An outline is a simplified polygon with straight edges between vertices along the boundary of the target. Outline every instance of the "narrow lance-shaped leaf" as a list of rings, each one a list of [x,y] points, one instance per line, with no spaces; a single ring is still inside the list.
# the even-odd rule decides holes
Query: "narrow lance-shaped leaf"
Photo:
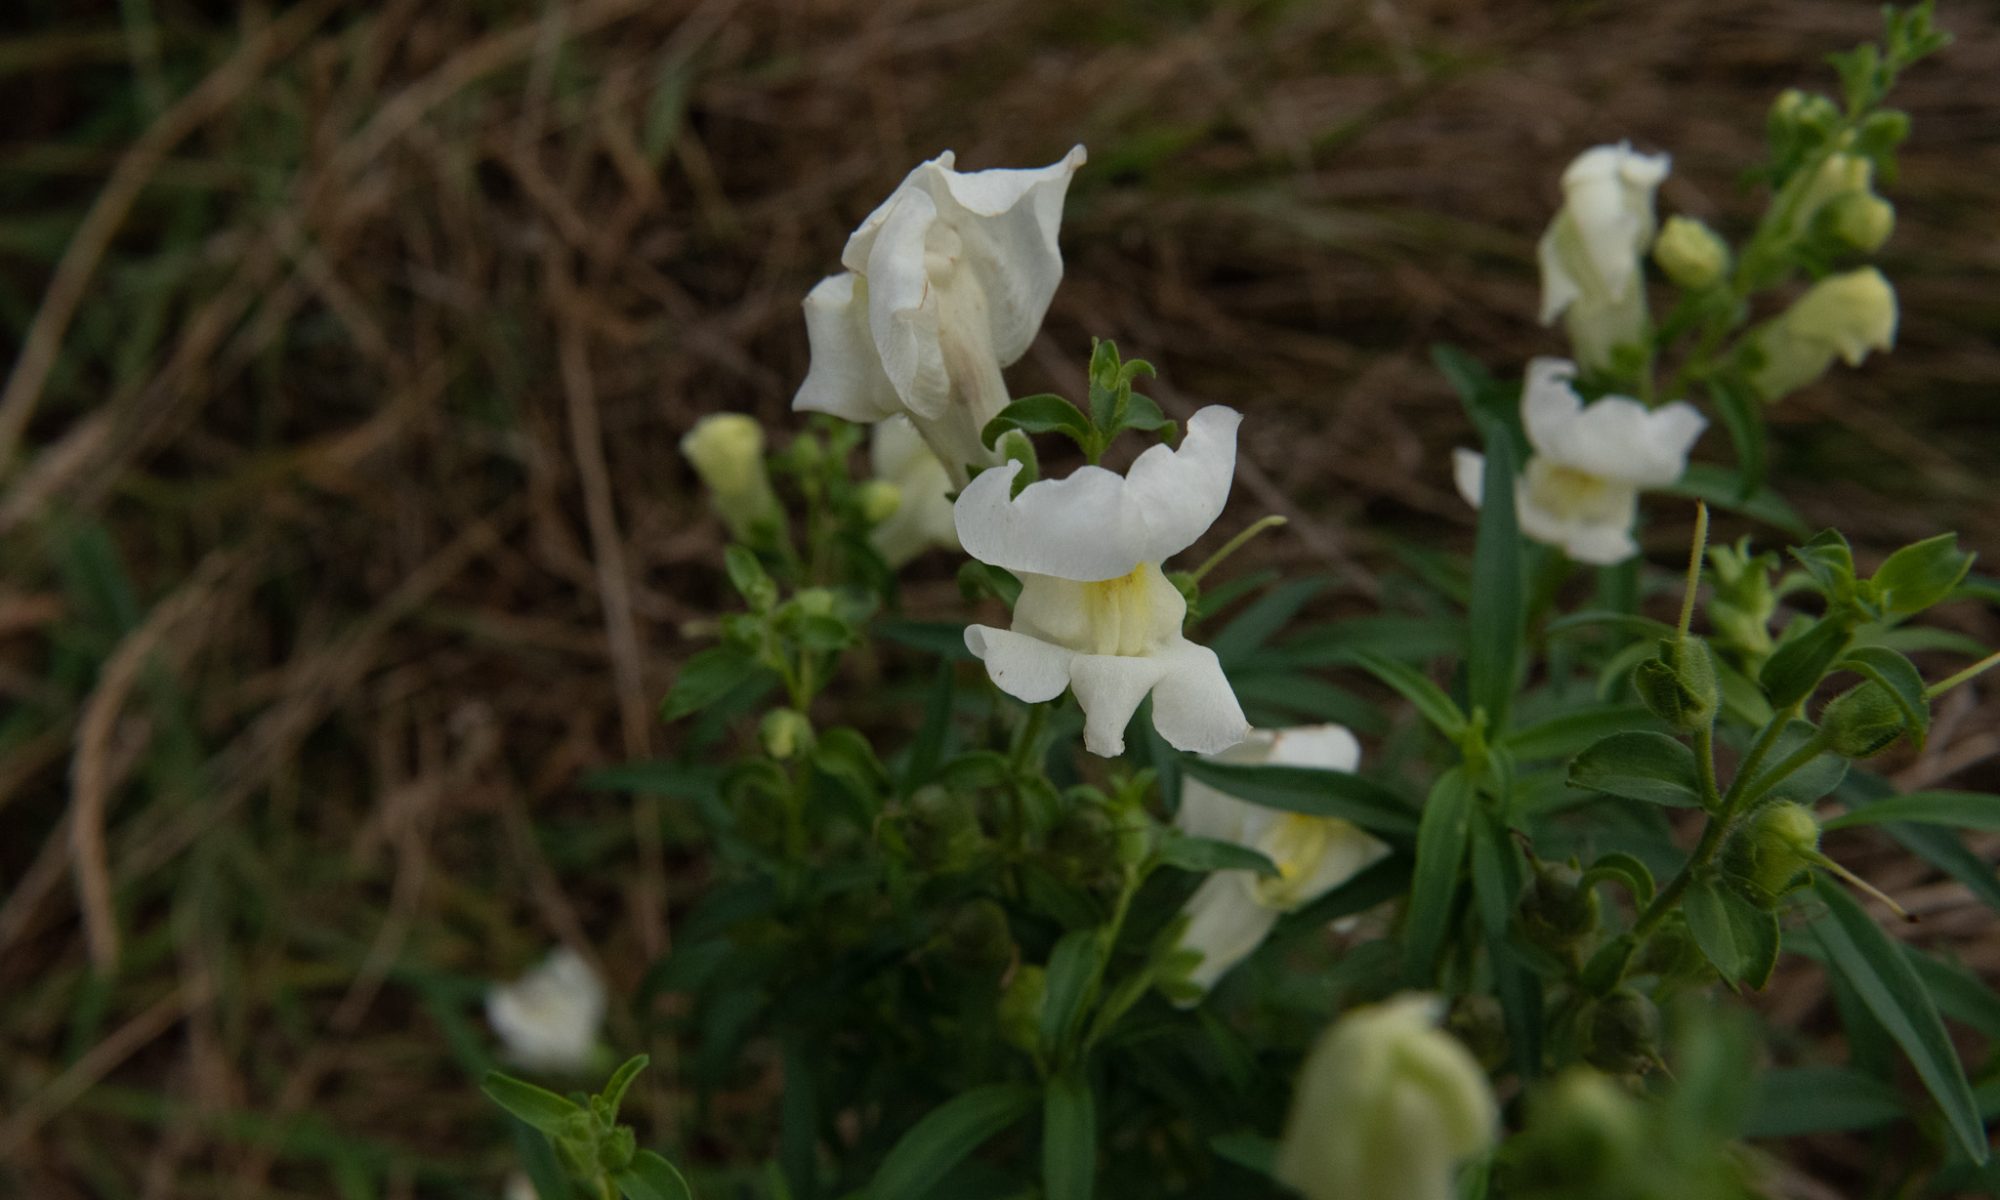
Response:
[[[1469,617],[1468,688],[1473,706],[1484,709],[1493,728],[1503,728],[1505,715],[1514,690],[1523,634],[1524,594],[1521,559],[1522,544],[1515,507],[1516,465],[1513,442],[1500,423],[1490,418],[1482,421],[1486,457],[1480,513],[1474,553],[1471,602]]]
[[[1407,954],[1406,971],[1412,983],[1422,986],[1431,983],[1454,906],[1461,866],[1466,852],[1473,789],[1463,768],[1453,768],[1438,779],[1426,802],[1418,832],[1416,864],[1405,930]]]
[[[1983,1163],[1989,1158],[1986,1132],[1962,1066],[1929,993],[1899,947],[1839,884],[1815,873],[1812,889],[1828,910],[1828,915],[1812,927],[1825,949],[1831,966],[1848,980],[1867,1008],[1902,1048],[1933,1097],[1939,1102],[1948,1124],[1966,1153],[1976,1162]]]
[[[871,1200],[915,1200],[930,1193],[940,1178],[984,1143],[1018,1121],[1035,1105],[1039,1092],[1023,1084],[996,1084],[973,1089],[937,1107],[910,1129],[890,1151],[876,1175],[870,1193]]]

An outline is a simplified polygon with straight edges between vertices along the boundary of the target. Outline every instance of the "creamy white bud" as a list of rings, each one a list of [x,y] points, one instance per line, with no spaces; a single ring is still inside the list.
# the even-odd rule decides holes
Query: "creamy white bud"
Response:
[[[777,523],[780,511],[764,461],[765,436],[755,420],[742,414],[724,413],[703,417],[680,441],[680,450],[709,489],[714,507],[734,537],[745,540],[759,523]]]

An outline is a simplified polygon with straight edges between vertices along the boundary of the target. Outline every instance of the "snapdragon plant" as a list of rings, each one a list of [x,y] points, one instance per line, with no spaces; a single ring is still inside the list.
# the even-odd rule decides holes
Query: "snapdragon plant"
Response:
[[[1951,790],[1900,795],[1865,763],[1927,736],[1932,703],[1997,659],[1911,622],[1940,602],[1991,593],[1950,534],[1921,540],[1865,571],[1838,532],[1808,533],[1765,480],[1762,407],[1893,340],[1894,293],[1866,259],[1886,238],[1893,213],[1877,192],[1908,122],[1882,105],[1897,74],[1943,43],[1926,7],[1889,14],[1884,42],[1839,58],[1840,99],[1786,92],[1772,111],[1768,211],[1740,244],[1654,203],[1670,160],[1622,145],[1589,149],[1563,175],[1564,204],[1540,245],[1547,322],[1563,321],[1574,358],[1535,357],[1518,387],[1450,349],[1438,352],[1480,443],[1444,464],[1479,515],[1470,563],[1429,569],[1388,611],[1334,622],[1302,619],[1330,581],[1232,574],[1234,551],[1282,523],[1229,515],[1241,411],[1212,405],[1175,422],[1141,391],[1152,368],[1096,342],[1085,397],[1009,396],[1002,370],[1026,349],[1059,282],[1061,205],[1082,149],[1043,169],[959,172],[949,154],[921,165],[867,218],[805,306],[813,360],[795,407],[818,414],[774,451],[746,417],[712,416],[683,443],[732,539],[723,564],[737,599],[663,701],[683,755],[620,769],[616,781],[685,801],[716,877],[645,980],[634,1010],[678,1047],[686,1126],[667,1131],[688,1180],[615,1120],[636,1059],[599,1096],[568,1099],[501,1075],[487,1089],[557,1148],[543,1196],[989,1197],[1632,1198],[1774,1195],[1761,1137],[1907,1122],[1921,1137],[1897,1162],[1899,1196],[1993,1186],[1984,1105],[1942,1020],[2000,1034],[2000,1001],[1978,979],[1891,936],[1859,895],[1897,906],[1841,864],[1842,829],[1874,824],[1999,908],[2000,886],[1952,828],[1995,828],[2000,798]],[[1835,980],[1852,1060],[1793,1060],[1743,1006],[1786,954],[1819,960]],[[962,610],[939,621],[905,616],[897,569],[955,555]],[[1684,560],[1647,564],[1634,531],[1647,513],[1693,524]],[[1688,464],[1711,419],[1735,442],[1734,467]],[[1771,530],[1710,545],[1710,504]],[[1910,657],[1944,647],[1978,660],[1941,674]],[[1880,1050],[1897,1048],[1923,1092],[1902,1088]]]

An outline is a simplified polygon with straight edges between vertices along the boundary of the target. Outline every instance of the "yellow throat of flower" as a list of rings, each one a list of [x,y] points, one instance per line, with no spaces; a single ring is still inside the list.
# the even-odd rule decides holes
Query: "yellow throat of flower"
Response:
[[[1159,616],[1156,587],[1171,589],[1156,563],[1141,563],[1126,575],[1112,579],[1082,584],[1083,602],[1088,631],[1085,652],[1103,655],[1139,656],[1145,654],[1151,646],[1154,627]]]
[[[1299,902],[1299,889],[1316,873],[1343,821],[1287,812],[1269,828],[1258,847],[1278,869],[1278,876],[1258,878],[1254,886],[1257,901],[1268,907],[1287,911]]]
[[[1569,519],[1600,520],[1615,517],[1619,512],[1626,489],[1602,476],[1537,457],[1529,463],[1526,473],[1528,492],[1538,507],[1547,512]]]

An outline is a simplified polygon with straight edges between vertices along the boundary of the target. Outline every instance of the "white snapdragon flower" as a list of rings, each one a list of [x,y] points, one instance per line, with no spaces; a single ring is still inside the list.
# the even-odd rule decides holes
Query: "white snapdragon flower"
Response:
[[[1619,562],[1638,552],[1631,535],[1638,490],[1672,485],[1684,472],[1689,451],[1708,423],[1692,405],[1680,400],[1654,410],[1626,397],[1606,396],[1586,406],[1571,385],[1576,367],[1563,359],[1537,358],[1531,362],[1522,400],[1523,423],[1533,453],[1516,485],[1517,515],[1522,532],[1533,539],[1560,547],[1579,562],[1606,565]],[[1454,455],[1455,480],[1462,495],[1476,507],[1482,502],[1484,456],[1463,448]]]
[[[1861,364],[1870,352],[1892,349],[1898,322],[1898,305],[1892,286],[1875,267],[1866,267],[1821,279],[1780,316],[1766,323],[1750,336],[1762,362],[1751,376],[1751,384],[1765,400],[1776,400],[1816,380],[1838,359],[1853,367]]]
[[[891,567],[899,567],[931,547],[958,548],[950,479],[942,462],[932,452],[907,418],[897,414],[873,426],[870,447],[870,463],[875,482],[892,485],[897,501],[894,510],[870,531],[873,547]]]
[[[1162,573],[1160,563],[1194,542],[1220,516],[1233,478],[1238,412],[1213,405],[1192,415],[1178,450],[1158,444],[1142,452],[1125,475],[1085,465],[1067,478],[1037,481],[1011,496],[1016,461],[983,472],[960,493],[955,514],[960,543],[974,559],[1017,573],[1023,584],[1009,631],[974,624],[966,629],[966,643],[1000,689],[1028,703],[1047,702],[1071,688],[1086,716],[1085,745],[1093,753],[1110,758],[1123,752],[1123,731],[1140,702],[1151,693],[1155,728],[1177,750],[1216,753],[1241,741],[1249,726],[1214,653],[1184,638],[1185,599]]]
[[[1576,158],[1563,174],[1564,204],[1537,247],[1543,287],[1541,319],[1545,326],[1564,316],[1576,357],[1594,371],[1608,367],[1616,347],[1639,342],[1644,336],[1647,314],[1642,260],[1656,233],[1655,193],[1671,167],[1668,155],[1644,156],[1622,143],[1592,148]]]
[[[1388,853],[1389,847],[1347,820],[1273,810],[1245,802],[1191,777],[1184,781],[1176,826],[1187,835],[1237,844],[1263,853],[1279,870],[1275,879],[1245,870],[1215,871],[1191,896],[1184,910],[1189,920],[1178,947],[1198,951],[1202,956],[1188,980],[1204,991],[1258,947],[1282,914],[1297,910],[1346,881]],[[1332,724],[1275,731],[1253,731],[1241,744],[1215,757],[1216,761],[1257,765],[1283,765],[1352,772],[1359,766],[1360,748],[1350,730]]]
[[[607,1007],[604,984],[575,951],[559,947],[540,965],[512,983],[493,987],[487,995],[487,1015],[512,1060],[529,1070],[576,1073],[590,1069]]]
[[[701,418],[680,441],[680,451],[710,490],[712,503],[734,537],[747,541],[759,524],[781,524],[782,516],[764,461],[765,441],[762,429],[752,417],[737,413],[720,413]]]
[[[1304,1064],[1275,1164],[1274,1176],[1312,1200],[1452,1200],[1458,1164],[1493,1143],[1499,1111],[1484,1072],[1462,1043],[1436,1028],[1444,1005],[1436,996],[1408,994],[1343,1015],[1318,1041]]]
[[[812,364],[794,400],[794,409],[819,411],[859,422],[873,422],[906,413],[958,483],[966,481],[966,465],[993,465],[998,458],[979,441],[980,430],[1010,402],[1001,369],[1022,357],[1038,330],[1063,272],[1057,237],[1065,191],[1087,155],[1080,145],[1048,168],[957,173],[950,151],[917,167],[854,232],[841,255],[846,271],[821,281],[804,300]]]

